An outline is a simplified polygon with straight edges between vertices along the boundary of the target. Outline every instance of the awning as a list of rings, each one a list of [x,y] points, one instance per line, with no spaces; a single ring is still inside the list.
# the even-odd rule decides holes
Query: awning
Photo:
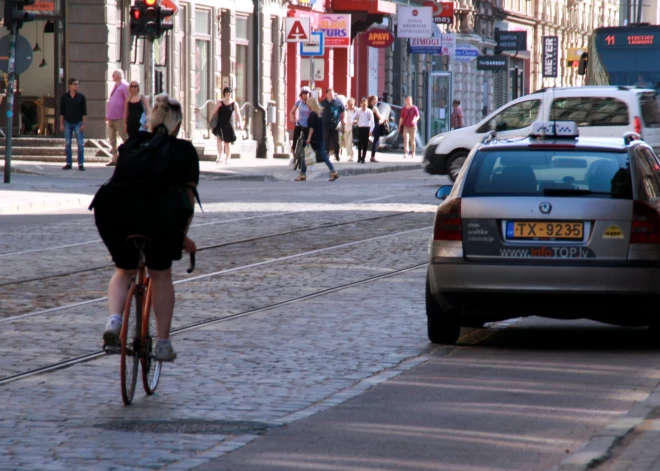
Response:
[[[396,15],[397,7],[394,2],[386,0],[364,0],[360,1],[352,0],[332,0],[332,10],[336,13],[344,13],[363,12],[370,15]]]
[[[333,13],[344,13],[351,14],[351,38],[371,27],[374,23],[381,22],[384,16],[396,14],[397,8],[396,3],[386,0],[363,0],[359,1],[353,0],[332,0],[331,5]]]

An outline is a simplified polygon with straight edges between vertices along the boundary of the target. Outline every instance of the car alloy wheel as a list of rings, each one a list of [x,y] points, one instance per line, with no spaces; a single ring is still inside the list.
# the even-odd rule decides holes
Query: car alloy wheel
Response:
[[[450,157],[447,163],[447,170],[448,175],[452,181],[455,181],[463,166],[467,158],[468,153],[464,152],[457,152]]]

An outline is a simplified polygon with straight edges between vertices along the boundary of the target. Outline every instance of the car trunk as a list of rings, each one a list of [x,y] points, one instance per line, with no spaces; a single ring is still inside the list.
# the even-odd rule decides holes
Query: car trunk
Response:
[[[525,261],[536,264],[561,262],[582,264],[603,261],[624,261],[628,258],[632,217],[632,200],[588,197],[464,197],[461,202],[462,238],[465,259],[476,261],[504,259]]]

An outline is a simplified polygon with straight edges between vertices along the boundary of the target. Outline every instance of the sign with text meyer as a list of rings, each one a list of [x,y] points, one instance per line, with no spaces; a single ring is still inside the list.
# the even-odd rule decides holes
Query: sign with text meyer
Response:
[[[495,31],[496,48],[502,51],[522,51],[527,49],[526,38],[527,40],[527,31]]]
[[[556,78],[558,75],[558,46],[559,48],[558,36],[543,36],[543,52],[542,73],[542,77],[547,78]]]
[[[430,38],[433,36],[434,24],[432,7],[421,7],[397,6],[397,38]]]

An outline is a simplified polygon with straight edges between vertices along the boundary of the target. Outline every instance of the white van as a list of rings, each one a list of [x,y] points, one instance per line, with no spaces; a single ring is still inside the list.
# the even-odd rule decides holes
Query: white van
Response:
[[[452,180],[456,178],[470,150],[491,130],[496,130],[498,139],[507,139],[528,136],[533,122],[558,120],[578,122],[580,136],[589,137],[621,137],[626,131],[634,131],[641,134],[642,138],[658,152],[660,151],[660,108],[655,90],[623,86],[585,86],[580,87],[546,88],[512,101],[492,113],[479,123],[475,125],[444,133],[432,137],[424,150],[424,169],[431,174],[448,175]]]

